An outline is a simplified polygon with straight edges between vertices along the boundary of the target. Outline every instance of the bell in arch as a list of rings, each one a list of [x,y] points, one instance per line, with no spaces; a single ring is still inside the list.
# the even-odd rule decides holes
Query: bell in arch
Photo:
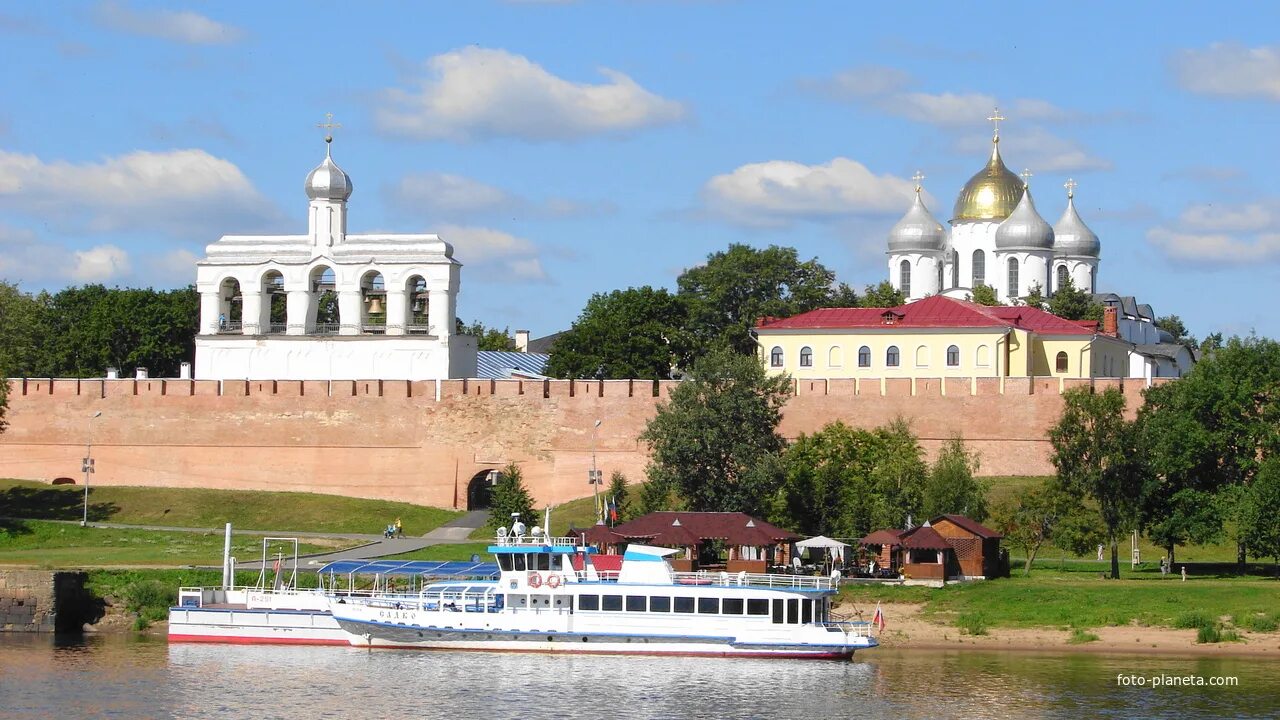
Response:
[[[385,312],[381,296],[372,296],[369,303],[368,314],[382,314]]]

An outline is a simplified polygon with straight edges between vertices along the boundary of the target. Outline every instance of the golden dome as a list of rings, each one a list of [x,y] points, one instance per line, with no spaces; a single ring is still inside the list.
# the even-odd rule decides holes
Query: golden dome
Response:
[[[1005,166],[1000,156],[996,137],[990,159],[985,168],[977,173],[966,183],[955,204],[951,222],[985,220],[999,221],[1009,216],[1017,205],[1022,195],[1025,183]]]

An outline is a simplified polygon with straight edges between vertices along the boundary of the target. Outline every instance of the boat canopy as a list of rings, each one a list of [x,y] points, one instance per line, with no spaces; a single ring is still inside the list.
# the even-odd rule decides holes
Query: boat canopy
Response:
[[[338,560],[327,564],[320,569],[320,574],[345,575],[421,576],[444,578],[497,578],[499,574],[498,564],[490,562],[445,561],[349,560]]]

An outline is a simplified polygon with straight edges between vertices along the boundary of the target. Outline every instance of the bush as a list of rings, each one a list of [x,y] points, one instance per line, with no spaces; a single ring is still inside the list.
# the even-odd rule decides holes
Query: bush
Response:
[[[1242,642],[1244,640],[1236,629],[1223,629],[1220,634],[1221,641],[1226,642]]]
[[[1099,636],[1080,628],[1074,628],[1072,634],[1068,640],[1068,644],[1080,644],[1098,641]]]
[[[1259,613],[1248,615],[1236,624],[1254,632],[1275,632],[1280,625],[1274,616]]]
[[[127,610],[137,615],[134,624],[135,629],[144,629],[154,622],[164,621],[167,617],[169,608],[176,602],[176,589],[159,580],[151,579],[134,581],[123,588],[122,599]]]
[[[1222,636],[1218,628],[1214,625],[1206,625],[1199,627],[1197,633],[1197,643],[1217,643],[1222,640]]]
[[[1196,629],[1213,626],[1216,622],[1204,612],[1199,610],[1194,610],[1183,613],[1174,618],[1173,627],[1180,629]]]
[[[961,630],[962,634],[977,635],[987,635],[987,626],[984,616],[980,613],[973,613],[961,615],[956,619],[956,626]]]

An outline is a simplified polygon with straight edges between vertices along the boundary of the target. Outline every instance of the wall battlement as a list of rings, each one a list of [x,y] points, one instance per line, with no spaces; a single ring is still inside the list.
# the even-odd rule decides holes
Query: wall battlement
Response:
[[[649,449],[638,437],[678,382],[625,380],[259,381],[24,379],[10,380],[8,430],[0,436],[0,477],[81,481],[80,462],[90,439],[96,467],[93,484],[302,491],[388,499],[467,509],[470,488],[489,470],[517,462],[538,503],[556,503],[590,494],[587,473],[593,462],[607,475],[618,469],[632,482],[642,482]],[[1132,379],[986,378],[919,378],[798,380],[784,409],[780,432],[789,439],[815,432],[836,419],[854,427],[873,428],[904,417],[929,455],[957,434],[980,456],[982,475],[1039,475],[1053,472],[1046,433],[1061,413],[1063,391],[1073,387],[1120,388],[1136,412],[1146,382]]]

